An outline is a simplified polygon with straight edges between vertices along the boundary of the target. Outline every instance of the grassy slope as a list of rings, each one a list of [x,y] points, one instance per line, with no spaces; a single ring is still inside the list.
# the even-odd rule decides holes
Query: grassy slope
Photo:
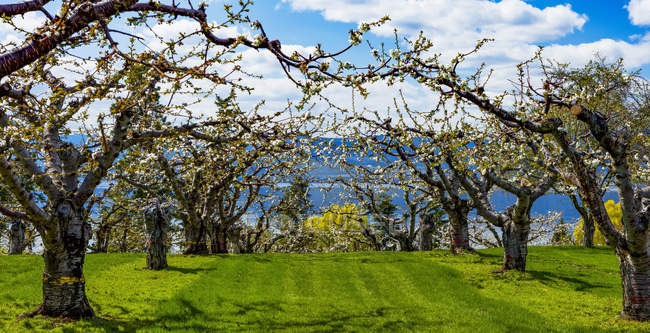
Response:
[[[40,280],[42,260],[39,256],[0,257],[0,331],[23,331],[28,328],[44,329],[53,328],[57,331],[91,330],[124,331],[210,330],[249,331],[285,330],[290,331],[395,331],[514,332],[537,331],[553,332],[580,331],[650,331],[650,325],[624,321],[617,318],[621,300],[617,260],[610,249],[552,248],[530,249],[528,273],[493,274],[500,260],[500,249],[482,250],[480,255],[453,257],[442,251],[423,253],[364,253],[297,255],[278,254],[201,257],[171,256],[169,270],[157,272],[143,270],[143,255],[87,255],[86,276],[91,304],[102,319],[72,323],[39,319],[17,321],[16,316],[35,307],[40,302]]]

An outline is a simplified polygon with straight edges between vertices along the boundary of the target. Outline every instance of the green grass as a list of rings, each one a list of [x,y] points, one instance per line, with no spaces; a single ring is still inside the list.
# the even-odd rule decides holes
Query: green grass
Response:
[[[617,317],[621,307],[621,291],[617,260],[610,249],[593,249],[550,247],[534,247],[530,249],[527,273],[493,273],[499,266],[501,253],[499,249],[482,250],[479,255],[454,257],[443,251],[416,253],[359,253],[302,255],[272,254],[202,257],[169,256],[170,269],[157,272],[143,270],[144,256],[136,254],[88,255],[85,269],[89,299],[100,319],[72,322],[39,318],[18,321],[17,316],[37,306],[40,301],[42,258],[38,256],[0,256],[0,331],[21,332],[29,329],[63,331],[220,331],[365,331],[506,332],[551,332],[650,331],[650,325],[626,321]]]

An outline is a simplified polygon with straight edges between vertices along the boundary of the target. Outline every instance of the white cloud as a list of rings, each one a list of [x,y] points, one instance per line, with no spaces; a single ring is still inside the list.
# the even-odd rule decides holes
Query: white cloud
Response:
[[[478,39],[495,38],[494,42],[486,44],[477,55],[467,59],[464,65],[469,71],[483,62],[496,70],[487,88],[495,93],[512,87],[508,80],[514,78],[516,64],[531,57],[539,45],[547,45],[545,56],[578,66],[593,58],[596,53],[611,60],[623,57],[628,67],[639,67],[650,63],[650,33],[632,40],[632,42],[614,40],[606,38],[591,42],[570,45],[552,43],[581,29],[589,18],[584,14],[575,12],[569,4],[539,7],[522,0],[503,0],[499,1],[477,0],[281,0],[296,11],[311,10],[320,12],[325,19],[333,21],[355,23],[371,21],[388,14],[392,20],[375,32],[379,36],[392,36],[395,27],[402,34],[413,36],[421,31],[435,42],[435,52],[442,52],[442,61],[447,61],[458,53],[472,49]],[[632,0],[627,7],[635,24],[650,23],[650,0]]]
[[[552,45],[546,48],[544,54],[548,57],[564,62],[570,63],[575,66],[580,66],[597,54],[605,57],[612,61],[622,57],[627,68],[639,67],[650,63],[650,32],[634,43],[629,43],[625,41],[615,40],[607,38],[593,42],[574,45]]]
[[[15,16],[11,18],[15,26],[25,31],[30,32],[34,31],[45,22],[45,17],[42,13],[36,12],[28,12],[27,14]],[[25,37],[23,33],[16,29],[9,23],[0,22],[0,39],[2,39],[1,46],[7,46],[11,44],[15,45],[19,45]]]
[[[395,27],[402,34],[413,36],[422,30],[435,41],[440,50],[464,51],[473,47],[477,40],[484,38],[496,38],[495,50],[500,50],[500,57],[509,57],[509,47],[518,44],[537,44],[558,39],[581,28],[587,20],[587,16],[574,12],[570,5],[559,5],[540,9],[521,0],[505,0],[498,2],[482,0],[342,0],[338,1],[326,0],[283,0],[291,5],[293,10],[311,10],[320,11],[326,20],[345,22],[361,22],[374,20],[388,14],[392,20],[375,32],[382,36],[392,36]]]
[[[625,6],[628,11],[630,20],[633,24],[642,26],[643,25],[650,25],[650,0],[630,0],[629,4]]]

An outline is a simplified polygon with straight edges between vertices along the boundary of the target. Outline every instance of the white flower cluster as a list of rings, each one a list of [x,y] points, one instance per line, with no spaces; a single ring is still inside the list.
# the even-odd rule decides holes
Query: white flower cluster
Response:
[[[349,43],[353,45],[357,45],[361,43],[362,41],[362,34],[357,31],[353,31],[350,31]]]
[[[262,46],[265,43],[266,39],[266,38],[259,34],[258,34],[254,36],[252,43],[253,46],[258,47]]]
[[[358,29],[361,33],[365,33],[369,31],[370,29],[370,24],[364,22],[360,22],[362,23],[359,23]]]

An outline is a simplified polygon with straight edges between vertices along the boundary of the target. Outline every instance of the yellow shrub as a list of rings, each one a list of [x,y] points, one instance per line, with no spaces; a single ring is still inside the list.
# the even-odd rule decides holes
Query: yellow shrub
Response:
[[[622,219],[622,212],[620,202],[616,204],[613,200],[609,200],[604,203],[607,213],[611,220],[617,230],[621,231],[623,230]],[[582,243],[584,235],[584,222],[581,217],[577,226],[574,231],[574,236],[578,244]],[[596,225],[594,236],[594,245],[607,245],[605,238],[601,233]]]
[[[357,230],[361,229],[359,221],[365,225],[367,225],[367,217],[361,214],[359,210],[355,204],[345,204],[344,206],[334,205],[330,206],[327,211],[321,216],[311,216],[305,221],[305,225],[312,228],[320,230],[327,230],[331,228],[339,230]]]

